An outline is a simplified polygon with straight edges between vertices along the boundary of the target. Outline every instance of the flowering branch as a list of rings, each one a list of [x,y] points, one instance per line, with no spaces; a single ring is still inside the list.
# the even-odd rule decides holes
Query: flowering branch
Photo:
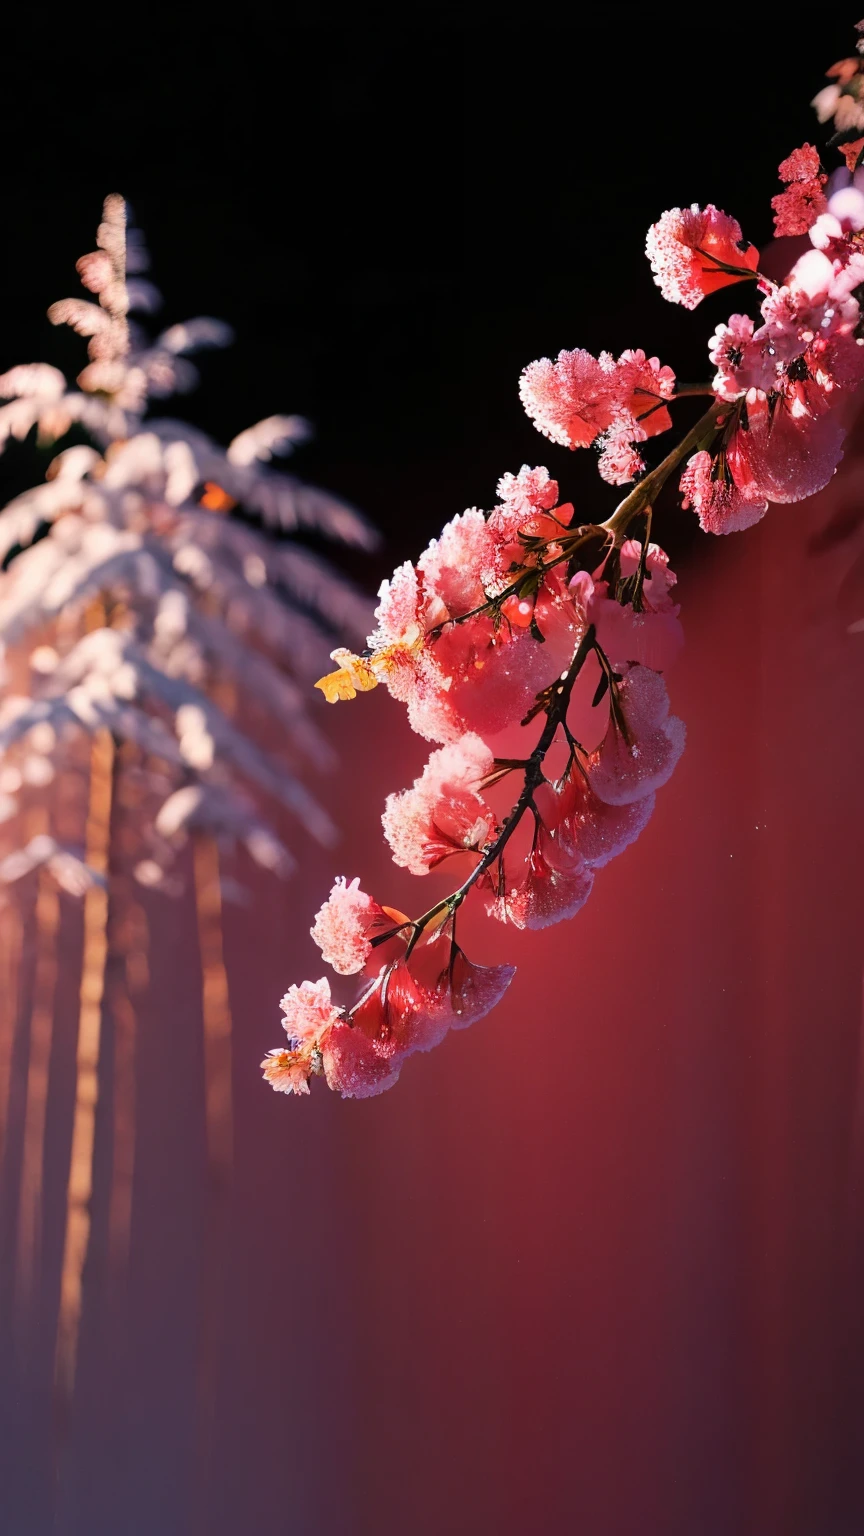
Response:
[[[472,872],[455,891],[429,909],[418,919],[410,920],[371,939],[372,948],[376,948],[406,928],[412,931],[409,952],[427,926],[445,910],[452,916],[470,891],[486,874],[500,857],[524,815],[534,804],[534,794],[539,785],[545,781],[543,770],[544,761],[555,739],[559,727],[565,723],[567,710],[574,684],[588,656],[595,650],[600,654],[593,625],[589,625],[580,641],[567,672],[552,690],[552,697],[546,707],[546,724],[530,757],[526,761],[510,764],[524,767],[523,789],[511,812],[505,819],[499,833],[483,852]]]
[[[717,403],[712,394],[712,405],[660,464],[641,479],[601,527],[613,536],[616,545],[620,544],[630,523],[635,516],[653,506],[655,499],[672,472],[686,459],[695,453],[709,448],[727,419],[722,412],[718,413]],[[706,393],[701,387],[693,387],[689,393]]]
[[[664,676],[684,642],[667,554],[650,538],[657,495],[678,469],[683,506],[693,508],[704,531],[724,535],[753,525],[774,504],[798,502],[826,485],[842,455],[844,431],[837,405],[864,380],[864,172],[842,169],[828,177],[813,146],[804,145],[779,166],[785,190],[773,199],[777,234],[809,234],[812,246],[779,286],[759,272],[757,247],[745,241],[737,221],[713,205],[667,210],[649,231],[645,249],[663,297],[692,311],[710,294],[744,282],[759,304],[759,317],[736,312],[716,328],[707,349],[715,371],[710,383],[679,384],[672,369],[639,349],[595,357],[579,347],[527,365],[520,382],[521,402],[540,432],[561,448],[597,448],[601,478],[628,490],[605,522],[584,520],[543,466],[503,475],[492,510],[471,509],[451,520],[415,563],[405,563],[381,587],[376,629],[363,653],[335,651],[336,670],[316,684],[332,703],[383,684],[406,706],[411,726],[436,745],[414,786],[388,798],[381,821],[395,862],[420,877],[466,852],[475,862],[463,882],[415,919],[377,902],[354,881],[337,880],[311,934],[337,976],[365,975],[359,998],[349,1007],[332,1002],[328,980],[291,987],[282,1002],[290,1048],[269,1053],[264,1076],[280,1092],[306,1093],[315,1073],[343,1095],[365,1097],[393,1085],[405,1060],[495,1007],[513,977],[511,966],[478,967],[456,943],[456,914],[468,898],[482,900],[489,916],[520,928],[541,928],[576,914],[588,898],[597,872],[640,835],[684,748],[684,726],[671,714]],[[653,469],[642,458],[643,444],[672,428],[672,402],[696,394],[711,397],[707,410]],[[839,84],[828,93],[839,117],[864,124],[861,62],[833,70]],[[485,796],[514,772],[522,776],[518,793],[500,818]],[[543,714],[542,730],[530,750],[519,750],[512,738]],[[514,835],[530,811],[534,828],[526,851]],[[548,770],[553,750],[565,760],[557,779]]]

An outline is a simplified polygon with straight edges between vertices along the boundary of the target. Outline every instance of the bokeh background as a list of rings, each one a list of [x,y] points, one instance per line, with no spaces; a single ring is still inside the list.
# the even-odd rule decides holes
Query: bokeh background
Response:
[[[477,959],[516,958],[520,972],[493,1017],[408,1066],[395,1092],[372,1102],[287,1101],[262,1087],[257,1062],[279,1039],[277,999],[290,981],[320,974],[308,922],[338,871],[405,905],[408,883],[387,862],[376,819],[385,793],[410,781],[425,756],[396,705],[377,694],[322,716],[344,764],[320,792],[345,831],[335,857],[300,845],[301,870],[284,888],[259,876],[253,905],[225,917],[234,1028],[235,1168],[229,1195],[213,1203],[205,1164],[200,977],[195,926],[168,901],[151,902],[151,996],[141,1007],[131,1265],[122,1292],[113,1287],[104,1238],[111,1124],[100,1121],[78,1377],[72,1412],[58,1425],[51,1387],[76,1011],[60,993],[49,1102],[41,1327],[22,1340],[10,1283],[16,1207],[13,1093],[0,1208],[0,1499],[14,1536],[295,1536],[524,1536],[856,1536],[864,1526],[862,1403],[861,786],[864,637],[847,629],[863,612],[864,423],[828,491],[732,540],[707,539],[669,498],[656,525],[678,571],[688,647],[669,683],[689,748],[642,841],[604,872],[573,926],[516,937],[477,923],[469,949]],[[318,428],[297,469],[363,508],[386,537],[381,555],[342,557],[343,568],[369,589],[466,505],[490,505],[501,472],[543,461],[593,518],[614,504],[591,459],[545,444],[522,416],[515,383],[525,362],[565,346],[656,351],[685,379],[704,377],[706,337],[733,305],[721,294],[691,316],[662,303],[641,251],[647,225],[668,205],[711,200],[736,215],[751,240],[767,241],[778,160],[816,131],[808,105],[826,66],[849,51],[855,17],[810,18],[805,34],[767,15],[726,14],[709,25],[620,7],[604,18],[544,29],[439,16],[422,24],[306,25],[252,19],[147,25],[124,56],[76,36],[62,47],[18,32],[4,86],[8,173],[0,366],[41,358],[74,369],[81,347],[42,318],[91,240],[104,193],[122,190],[147,234],[168,320],[202,312],[226,317],[238,342],[208,359],[182,414],[222,440],[273,409],[304,412]],[[3,501],[34,480],[26,445],[0,461]]]

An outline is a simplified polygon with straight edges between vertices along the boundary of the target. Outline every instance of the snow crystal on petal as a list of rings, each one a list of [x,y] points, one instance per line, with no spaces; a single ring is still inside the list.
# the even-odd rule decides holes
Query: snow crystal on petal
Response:
[[[604,866],[638,838],[652,815],[655,804],[655,794],[651,792],[637,800],[625,805],[609,805],[603,802],[587,786],[581,807],[573,814],[573,838],[585,861],[596,869]]]

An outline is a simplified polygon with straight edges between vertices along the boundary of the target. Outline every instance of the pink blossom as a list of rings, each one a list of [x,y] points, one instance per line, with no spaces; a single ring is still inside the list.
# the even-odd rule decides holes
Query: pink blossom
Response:
[[[625,351],[616,362],[607,352],[596,359],[582,348],[572,352],[561,352],[556,363],[544,358],[530,365],[523,373],[520,389],[524,406],[538,428],[553,440],[571,448],[584,447],[600,439],[601,452],[600,473],[610,484],[625,484],[646,466],[632,445],[668,429],[672,424],[666,403],[674,394],[675,376],[670,367],[661,366],[657,357],[648,358],[642,349]]]
[[[645,667],[635,665],[619,684],[619,699],[626,729],[626,736],[612,714],[606,736],[589,763],[589,781],[594,794],[608,804],[622,806],[635,802],[665,784],[674,770],[684,748],[685,732],[683,722],[668,713],[668,695],[664,681],[658,673]]]
[[[551,511],[558,503],[559,488],[558,482],[551,478],[546,467],[531,468],[524,464],[518,474],[505,473],[498,482],[497,492],[505,508],[520,517],[527,517],[536,512]]]
[[[670,611],[656,612],[647,607],[642,611],[634,610],[633,604],[610,600],[604,591],[605,583],[596,585],[591,608],[592,619],[596,626],[598,643],[612,665],[633,661],[659,671],[666,671],[673,665],[683,647],[683,632],[676,608]]]
[[[789,386],[772,407],[766,399],[758,397],[747,403],[747,428],[739,427],[728,447],[727,460],[736,484],[752,501],[764,498],[779,505],[799,501],[821,490],[831,479],[842,456],[845,429],[836,416],[827,411],[825,393],[816,383],[803,381]]]
[[[541,929],[575,915],[589,898],[593,883],[593,870],[603,865],[638,837],[652,813],[654,801],[650,788],[641,793],[637,803],[607,804],[598,797],[575,764],[561,786],[542,783],[534,792],[535,833],[527,858],[515,864],[509,847],[503,855],[500,868],[484,877],[487,911],[496,918],[520,928]],[[654,749],[656,775],[658,754],[650,737],[651,731],[674,731],[681,722],[669,722],[654,698],[652,711],[642,703],[641,715],[631,697],[631,714],[644,725],[649,747]]]
[[[864,381],[864,343],[853,334],[845,332],[830,334],[817,338],[808,349],[806,357],[809,374],[819,391],[823,392],[827,403],[834,405],[833,397],[837,391],[856,390]]]
[[[844,233],[858,233],[864,226],[864,175],[860,169],[851,174],[848,170],[839,169],[831,178],[828,188],[827,214],[839,222]]]
[[[561,570],[548,570],[534,598],[532,632],[503,622],[487,608],[487,594],[511,580],[510,565],[523,561],[526,553],[516,537],[523,518],[504,507],[486,517],[474,508],[452,520],[421,556],[416,567],[403,566],[382,586],[368,665],[394,696],[407,703],[410,725],[427,739],[448,743],[471,731],[491,735],[520,720],[538,692],[568,664],[577,636],[577,618]],[[547,539],[560,529],[547,510],[538,509],[525,520],[525,526]],[[524,472],[542,482],[546,471]],[[541,647],[534,635],[538,628],[547,643]],[[565,506],[557,510],[569,518],[573,508]],[[544,487],[540,497],[547,501],[552,492]]]
[[[604,866],[638,838],[653,813],[655,798],[652,791],[636,801],[623,805],[607,805],[593,791],[589,782],[574,768],[567,779],[562,797],[561,815],[552,835],[566,854],[571,847],[577,849],[586,863],[596,869]]]
[[[372,953],[372,939],[376,933],[382,933],[393,927],[393,920],[383,908],[359,887],[359,877],[347,884],[344,877],[338,877],[326,902],[317,913],[311,934],[324,959],[340,975],[350,975],[361,971]]]
[[[280,1004],[284,1014],[283,1025],[294,1047],[290,1050],[280,1049],[271,1050],[261,1064],[264,1077],[277,1092],[304,1094],[309,1093],[308,1080],[311,1074],[321,1070],[322,1050],[333,1028],[342,1017],[342,1012],[331,1003],[329,982],[325,978],[316,983],[305,981],[299,986],[291,986]]]
[[[844,252],[844,263],[835,262],[823,251],[814,248],[797,261],[784,286],[776,290],[763,301],[762,312],[766,324],[756,338],[767,337],[779,361],[787,364],[804,353],[814,339],[854,330],[859,318],[859,305],[853,295],[861,269],[859,253]]]
[[[843,262],[839,267],[835,267],[829,297],[839,304],[844,304],[864,282],[864,252],[855,246],[844,252]],[[858,319],[854,311],[848,311],[851,320]]]
[[[582,771],[574,763],[561,786],[542,785],[537,796],[538,807],[547,833],[542,850],[548,863],[563,870],[573,869],[575,860],[595,868],[602,867],[637,839],[649,819],[654,809],[654,794],[650,793],[631,803],[623,805],[610,805],[599,799]]]
[[[444,528],[439,538],[432,541],[417,562],[417,570],[427,593],[434,594],[450,615],[462,614],[484,602],[482,571],[494,566],[495,554],[492,534],[482,511],[472,508],[452,519]]]
[[[600,454],[599,468],[601,476],[608,484],[621,485],[628,483],[645,469],[645,463],[635,445],[670,428],[671,424],[667,403],[674,395],[675,375],[669,366],[661,366],[657,357],[647,358],[643,350],[626,350],[609,369],[613,393],[614,417],[611,425],[599,440]]]
[[[657,283],[664,297],[689,309],[695,308],[706,295],[730,284],[756,275],[758,252],[755,247],[743,242],[740,226],[735,220],[711,204],[703,210],[694,204],[688,209],[675,208],[664,213],[648,232],[646,250]]]
[[[487,519],[490,548],[480,576],[487,594],[498,592],[512,583],[516,571],[533,563],[539,557],[548,558],[554,552],[556,540],[567,527],[573,514],[572,504],[558,505],[558,486],[544,467],[523,466],[518,475],[507,474],[497,483],[501,502],[492,509]],[[527,553],[530,541],[535,545],[534,553]]]
[[[421,619],[422,601],[418,574],[411,562],[405,562],[395,570],[391,578],[382,582],[379,592],[379,604],[375,611],[378,628],[370,638],[370,646],[374,650],[415,641],[421,632]]]
[[[594,878],[592,869],[580,859],[574,859],[568,869],[559,869],[549,858],[549,840],[542,828],[515,884],[505,883],[503,890],[495,892],[487,898],[486,907],[488,914],[521,929],[543,929],[576,915],[590,897]]]
[[[650,542],[647,549],[645,563],[645,574],[642,590],[643,599],[653,611],[678,611],[673,604],[670,596],[671,588],[677,584],[677,576],[669,566],[669,557],[658,544]],[[635,575],[641,562],[642,546],[638,540],[626,539],[621,546],[619,556],[621,575],[625,578]]]
[[[290,1039],[301,1044],[317,1040],[329,1025],[341,1017],[341,1011],[332,1004],[329,981],[324,978],[315,983],[304,981],[300,986],[292,985],[281,1000],[280,1006],[284,1015],[283,1026]]]
[[[484,579],[491,589],[510,578],[513,566],[524,562],[525,551],[519,540],[520,534],[553,540],[572,515],[572,505],[558,506],[558,484],[544,467],[531,468],[524,464],[518,474],[507,473],[499,480],[497,490],[502,502],[489,515],[488,526],[495,545],[494,565],[484,571]]]
[[[793,236],[806,233],[826,209],[827,204],[824,187],[828,177],[820,171],[819,153],[812,145],[806,144],[791,153],[779,166],[779,178],[787,184],[784,191],[772,199],[772,206],[775,211],[775,235],[780,236]]]
[[[611,597],[607,581],[594,579],[586,572],[578,572],[569,583],[574,597],[589,623],[594,624],[599,645],[611,663],[637,662],[663,672],[674,663],[683,644],[683,631],[678,617],[679,607],[672,602],[669,592],[676,579],[668,567],[668,556],[656,545],[650,545],[646,558],[646,577],[642,584],[639,609],[634,608],[633,601],[623,603]],[[641,547],[635,540],[627,540],[620,553],[621,576],[626,579],[636,573],[641,559]]]
[[[839,169],[832,174],[825,189],[826,205],[810,229],[810,239],[815,246],[843,259],[848,238],[864,228],[864,168]]]
[[[494,765],[493,755],[479,736],[470,733],[433,753],[412,789],[388,797],[382,819],[386,838],[390,844],[395,862],[419,875],[423,875],[453,853],[481,849],[494,833],[496,818],[475,790]]]
[[[783,160],[778,168],[778,174],[781,181],[787,184],[796,181],[809,181],[820,174],[820,159],[818,149],[806,142],[803,146],[794,150]]]
[[[647,434],[632,421],[612,430],[603,436],[598,468],[601,476],[608,484],[619,486],[630,482],[645,469],[645,462],[634,445],[634,440],[643,439]]]
[[[322,1050],[323,1070],[328,1086],[346,1098],[362,1099],[380,1094],[395,1085],[399,1077],[402,1062],[395,1062],[377,1053],[371,1041],[360,1031],[344,1023],[337,1023],[329,1031]]]
[[[583,349],[561,350],[556,362],[543,358],[527,366],[520,379],[520,395],[526,412],[540,431],[554,442],[570,448],[587,447],[611,424],[614,413],[614,385],[612,359],[607,355],[599,360]]]
[[[387,1064],[397,1064],[415,1052],[430,1050],[440,1043],[450,1028],[464,1028],[484,1017],[501,999],[516,971],[508,965],[486,967],[473,964],[454,942],[450,923],[416,948],[408,959],[401,959],[385,968],[352,1011],[353,1032],[366,1037],[376,1055]]]
[[[649,438],[669,429],[672,424],[666,402],[675,395],[675,372],[668,366],[661,366],[657,357],[648,358],[642,349],[624,351],[615,364],[612,376],[614,384],[617,414],[621,417],[638,423],[645,437]]]
[[[758,522],[767,510],[767,499],[748,477],[740,487],[735,481],[725,454],[713,457],[706,450],[691,456],[682,474],[680,484],[683,508],[694,507],[703,531],[715,534],[725,534],[743,530]]]
[[[534,597],[532,630],[510,623],[487,610],[462,623],[446,623],[427,639],[416,670],[414,686],[408,700],[411,726],[430,739],[449,742],[470,731],[488,737],[520,721],[537,693],[566,668],[578,638],[579,624],[561,568],[548,571]],[[542,645],[534,638],[533,628],[539,629],[546,642]],[[478,607],[486,600],[483,593],[478,595]]]
[[[733,314],[727,323],[718,325],[709,345],[709,356],[717,371],[713,383],[715,395],[732,402],[752,388],[765,391],[771,389],[777,377],[778,361],[768,336],[762,332],[754,337],[754,322],[749,316]]]

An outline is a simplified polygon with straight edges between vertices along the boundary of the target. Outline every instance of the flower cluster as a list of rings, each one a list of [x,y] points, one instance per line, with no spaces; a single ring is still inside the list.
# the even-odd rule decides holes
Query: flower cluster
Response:
[[[775,232],[777,236],[794,236],[806,233],[818,217],[826,210],[827,202],[824,191],[827,176],[821,169],[818,151],[812,145],[806,144],[785,159],[778,168],[779,177],[785,184],[785,190],[772,199],[772,206],[775,212]]]
[[[684,508],[692,506],[704,530],[723,535],[756,523],[772,503],[798,502],[826,485],[842,455],[841,400],[864,381],[864,173],[852,167],[828,175],[810,144],[790,153],[778,169],[786,190],[773,199],[777,235],[809,235],[811,246],[779,285],[760,272],[758,252],[732,217],[712,205],[667,211],[648,232],[647,253],[662,296],[689,309],[732,284],[755,296],[758,313],[740,308],[714,330],[708,349],[712,375],[704,384],[681,386],[670,368],[641,350],[595,356],[580,347],[528,364],[519,383],[523,405],[536,426],[555,446],[598,450],[600,474],[608,484],[631,487],[605,522],[582,519],[544,466],[503,475],[495,505],[454,516],[415,563],[406,562],[381,586],[376,628],[363,655],[334,651],[337,668],[317,685],[331,702],[383,684],[406,707],[411,726],[436,746],[415,785],[387,799],[382,825],[395,862],[418,876],[449,866],[460,883],[417,919],[379,904],[353,881],[338,880],[311,933],[334,972],[362,977],[354,1004],[334,1005],[327,980],[291,988],[283,1002],[290,1049],[269,1053],[263,1072],[276,1089],[301,1093],[315,1072],[345,1096],[365,1097],[392,1086],[406,1057],[489,1012],[514,975],[511,966],[479,967],[467,959],[456,941],[457,914],[466,900],[482,902],[489,916],[519,928],[544,928],[579,912],[599,870],[640,835],[684,748],[684,726],[670,711],[665,675],[683,644],[674,572],[650,532],[657,495],[678,470]],[[647,471],[642,446],[672,428],[672,407],[686,396],[706,395],[709,407],[654,468]],[[835,106],[858,97],[859,67],[837,77]]]
[[[596,443],[600,449],[600,473],[609,484],[620,485],[631,480],[646,467],[634,445],[672,427],[667,402],[674,396],[675,376],[672,369],[639,350],[625,351],[617,362],[606,352],[597,359],[582,349],[561,352],[554,363],[545,358],[528,365],[521,378],[520,391],[524,407],[538,429],[552,441],[573,449]]]

